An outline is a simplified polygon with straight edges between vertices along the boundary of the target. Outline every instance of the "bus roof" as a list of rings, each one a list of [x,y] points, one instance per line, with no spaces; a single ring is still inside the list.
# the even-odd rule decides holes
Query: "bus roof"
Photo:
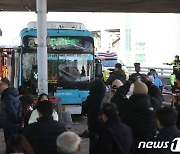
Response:
[[[63,36],[61,37],[65,36],[86,37],[91,37],[93,39],[94,37],[92,33],[87,30],[75,30],[69,29],[71,30],[59,29],[61,30],[55,29],[48,29],[47,32],[47,36],[50,37],[59,37]],[[30,29],[24,28],[26,29],[21,30],[20,35],[21,38],[26,36],[30,36],[37,37],[37,30],[35,29]]]
[[[86,30],[86,28],[84,24],[83,23],[73,22],[62,22],[52,21],[48,21],[47,24],[47,29],[67,29],[82,30]],[[37,22],[33,21],[31,23],[30,21],[27,25],[27,28],[30,29],[37,29]]]

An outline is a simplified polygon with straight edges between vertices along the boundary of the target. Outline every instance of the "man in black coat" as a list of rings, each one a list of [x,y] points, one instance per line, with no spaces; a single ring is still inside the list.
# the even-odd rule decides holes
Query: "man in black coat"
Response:
[[[129,77],[130,78],[137,78],[137,77],[141,79],[141,81],[145,83],[147,80],[147,78],[145,74],[140,73],[141,70],[140,63],[134,63],[135,71],[136,73],[131,74]]]
[[[10,137],[16,133],[17,133],[17,127],[20,123],[21,113],[22,115],[22,109],[20,101],[18,96],[19,96],[18,90],[13,87],[10,87],[10,83],[8,79],[7,78],[3,78],[0,83],[1,102],[0,105],[0,122],[4,130],[5,143],[6,142],[7,142]]]
[[[94,149],[94,154],[134,154],[134,141],[132,132],[130,128],[126,125],[121,122],[120,118],[118,118],[118,113],[116,105],[112,103],[104,103],[101,110],[101,116],[102,120],[105,124],[105,126],[102,131],[99,138],[96,143]]]
[[[99,120],[100,111],[101,105],[102,100],[105,95],[106,88],[104,83],[101,79],[97,79],[91,83],[90,88],[89,96],[87,98],[85,102],[85,105],[87,109],[87,121],[89,134],[90,146],[89,148],[90,154],[94,154],[91,151],[98,137],[99,132],[102,128],[102,126]]]
[[[180,150],[178,150],[179,149],[178,144],[179,141],[178,140],[177,143],[174,139],[176,138],[180,138],[180,130],[177,129],[175,125],[176,125],[177,114],[175,110],[173,108],[169,107],[164,107],[157,110],[156,115],[157,126],[159,130],[159,133],[155,136],[153,140],[152,140],[154,144],[157,143],[159,142],[162,147],[160,148],[154,148],[154,145],[149,150],[148,154],[171,154],[179,152],[177,153],[179,154],[180,152]],[[173,151],[176,149],[177,149],[177,152]],[[172,146],[173,144],[176,146]]]
[[[33,149],[35,154],[55,154],[57,153],[56,142],[57,137],[62,133],[66,131],[66,130],[65,126],[61,123],[57,122],[58,121],[53,120],[52,114],[53,110],[52,103],[46,100],[38,102],[37,106],[38,114],[39,112],[39,117],[38,122],[33,123],[26,127],[23,133],[23,134],[27,139],[30,143]]]
[[[146,81],[145,84],[147,85],[148,89],[148,95],[149,95],[151,100],[151,104],[154,110],[155,111],[159,109],[160,107],[161,109],[163,99],[162,94],[159,88],[150,81]]]
[[[151,98],[148,94],[148,89],[146,85],[138,79],[134,84],[133,94],[128,98],[127,99],[126,95],[129,90],[130,84],[131,81],[126,82],[124,85],[119,88],[111,100],[111,102],[116,104],[118,108],[119,114],[121,118],[123,123],[127,124],[132,130],[134,136],[136,149],[136,154],[144,154],[146,153],[145,149],[137,149],[139,142],[143,141],[147,141],[151,139],[155,135],[156,131],[156,124],[154,112],[154,108],[151,102]]]
[[[112,85],[113,81],[117,79],[118,79],[124,84],[126,81],[126,75],[124,71],[123,69],[122,71],[122,65],[119,63],[118,62],[115,66],[115,68],[114,72],[112,72],[106,82],[107,85]]]

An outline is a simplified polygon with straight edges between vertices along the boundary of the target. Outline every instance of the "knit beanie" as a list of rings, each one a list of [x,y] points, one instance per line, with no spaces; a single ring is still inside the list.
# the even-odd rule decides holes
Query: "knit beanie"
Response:
[[[141,79],[139,79],[135,81],[134,86],[133,93],[136,94],[147,94],[148,93],[148,89],[146,85],[145,83],[144,85],[144,83],[139,80]]]
[[[112,87],[114,87],[118,88],[124,84],[118,79],[114,80],[112,83]]]

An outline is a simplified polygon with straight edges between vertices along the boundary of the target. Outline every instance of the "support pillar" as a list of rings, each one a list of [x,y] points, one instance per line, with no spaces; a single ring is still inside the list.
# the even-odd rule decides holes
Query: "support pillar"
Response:
[[[38,77],[38,94],[44,93],[48,94],[48,77],[47,54],[47,45],[46,41],[47,35],[47,0],[36,0],[37,18],[37,59]]]

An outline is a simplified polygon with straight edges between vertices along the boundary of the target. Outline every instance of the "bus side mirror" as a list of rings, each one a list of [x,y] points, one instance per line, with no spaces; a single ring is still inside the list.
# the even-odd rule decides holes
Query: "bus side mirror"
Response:
[[[95,62],[95,77],[102,78],[102,65],[100,61],[96,59]]]

